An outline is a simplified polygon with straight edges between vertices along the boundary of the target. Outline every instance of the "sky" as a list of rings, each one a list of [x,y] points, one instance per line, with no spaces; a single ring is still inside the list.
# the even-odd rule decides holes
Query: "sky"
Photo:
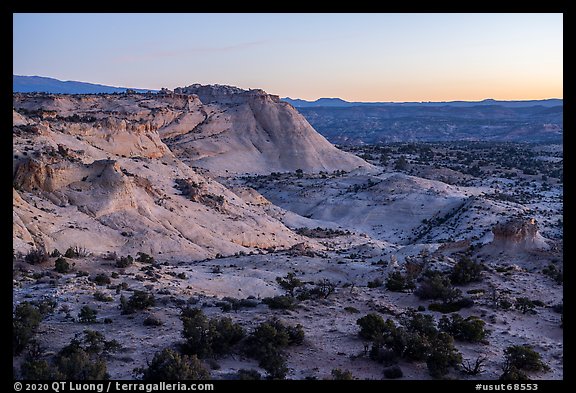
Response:
[[[37,14],[13,14],[13,74],[18,75],[34,75],[125,87],[156,89],[186,86],[194,83],[231,85],[246,89],[259,88],[278,96],[313,100],[323,97],[337,97],[350,101],[436,101],[498,99],[503,100],[563,98],[563,15],[557,13],[481,14],[385,14],[342,13],[338,14],[303,13],[251,14]]]

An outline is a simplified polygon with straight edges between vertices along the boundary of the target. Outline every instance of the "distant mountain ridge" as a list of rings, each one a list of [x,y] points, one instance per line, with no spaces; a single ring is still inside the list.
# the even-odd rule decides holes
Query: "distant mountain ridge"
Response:
[[[116,87],[77,81],[62,81],[54,78],[38,76],[27,76],[13,75],[13,92],[23,93],[40,92],[56,94],[95,94],[104,93],[108,94],[115,93],[123,93],[129,89],[139,93],[144,93],[149,91],[154,92],[158,90],[146,89],[141,89],[121,87]]]
[[[554,98],[541,100],[519,100],[505,101],[501,100],[487,99],[480,101],[452,101],[430,102],[352,102],[346,101],[340,98],[320,98],[314,101],[310,101],[299,99],[292,99],[288,97],[280,99],[289,103],[297,108],[322,107],[343,107],[366,106],[439,106],[464,107],[483,106],[499,106],[509,108],[513,108],[537,106],[551,107],[563,105],[563,99],[558,99]]]

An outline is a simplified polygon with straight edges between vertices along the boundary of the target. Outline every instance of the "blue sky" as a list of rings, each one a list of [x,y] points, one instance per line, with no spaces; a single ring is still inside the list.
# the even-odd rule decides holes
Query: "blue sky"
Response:
[[[261,88],[270,93],[294,98],[315,99],[322,97],[338,97],[352,101],[418,101],[563,98],[563,14],[351,14],[13,14],[13,73],[19,75],[36,75],[128,87],[159,89],[194,84],[227,84],[244,88]]]

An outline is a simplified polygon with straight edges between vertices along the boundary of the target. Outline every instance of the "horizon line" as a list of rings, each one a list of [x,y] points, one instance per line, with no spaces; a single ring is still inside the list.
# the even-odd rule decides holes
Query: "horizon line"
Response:
[[[282,99],[299,100],[313,103],[319,100],[324,99],[340,100],[349,103],[365,103],[369,104],[388,103],[395,103],[399,104],[408,103],[442,103],[465,102],[473,102],[496,101],[504,102],[517,101],[535,101],[558,100],[563,100],[563,97],[535,98],[505,99],[497,99],[489,97],[481,99],[473,99],[469,100],[465,99],[436,100],[422,100],[404,101],[400,100],[396,101],[392,100],[366,101],[360,101],[356,100],[352,101],[347,100],[340,97],[320,97],[314,100],[299,98],[292,98],[288,96],[282,97],[278,95]],[[61,79],[49,76],[37,75],[30,75],[14,74],[13,72],[13,76],[26,77],[35,77],[53,79],[64,83],[69,82],[73,82],[91,84],[114,88],[159,91],[160,88],[127,87],[110,84],[106,84],[106,82],[89,82],[77,80]],[[235,87],[237,86],[223,84],[223,86],[230,86]],[[216,84],[210,83],[205,85],[218,85]],[[267,94],[277,95],[278,94],[269,93],[266,91]],[[173,89],[180,87],[187,87],[185,86],[178,86]],[[246,89],[243,90],[252,90],[252,88]]]

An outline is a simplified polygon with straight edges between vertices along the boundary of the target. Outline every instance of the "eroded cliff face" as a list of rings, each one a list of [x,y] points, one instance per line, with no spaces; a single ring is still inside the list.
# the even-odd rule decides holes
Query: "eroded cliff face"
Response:
[[[90,96],[14,95],[13,130],[13,231],[15,251],[26,252],[32,248],[64,250],[71,246],[80,246],[94,253],[116,252],[125,255],[142,251],[168,259],[191,260],[265,249],[289,248],[303,239],[267,213],[264,206],[252,203],[252,194],[234,192],[191,167],[203,167],[211,171],[250,172],[292,171],[299,168],[309,171],[339,169],[349,170],[368,165],[358,158],[336,149],[315,132],[292,107],[261,91],[251,92],[232,90],[227,99],[218,88],[212,96],[187,92],[152,95],[106,95]],[[206,105],[201,99],[213,99]]]
[[[307,172],[365,169],[370,170],[374,167],[358,157],[336,148],[312,128],[305,118],[290,105],[261,90],[244,90],[234,87],[217,85],[211,86],[194,85],[175,89],[175,93],[83,96],[31,96],[16,94],[14,100],[14,126],[23,129],[33,127],[25,123],[27,114],[35,116],[43,126],[56,132],[80,138],[94,148],[119,156],[157,158],[172,154],[192,165],[205,168],[218,175],[241,173],[264,174],[274,172],[290,172],[301,169]]]
[[[175,154],[219,174],[232,173],[263,173],[294,171],[298,169],[311,172],[342,170],[371,169],[372,166],[356,156],[337,149],[311,127],[307,120],[294,109],[290,104],[280,101],[277,96],[270,95],[261,90],[244,90],[227,86],[213,86],[193,85],[188,87],[174,90],[180,94],[188,94],[199,99],[203,104],[204,118],[193,127],[194,131],[164,140]]]

